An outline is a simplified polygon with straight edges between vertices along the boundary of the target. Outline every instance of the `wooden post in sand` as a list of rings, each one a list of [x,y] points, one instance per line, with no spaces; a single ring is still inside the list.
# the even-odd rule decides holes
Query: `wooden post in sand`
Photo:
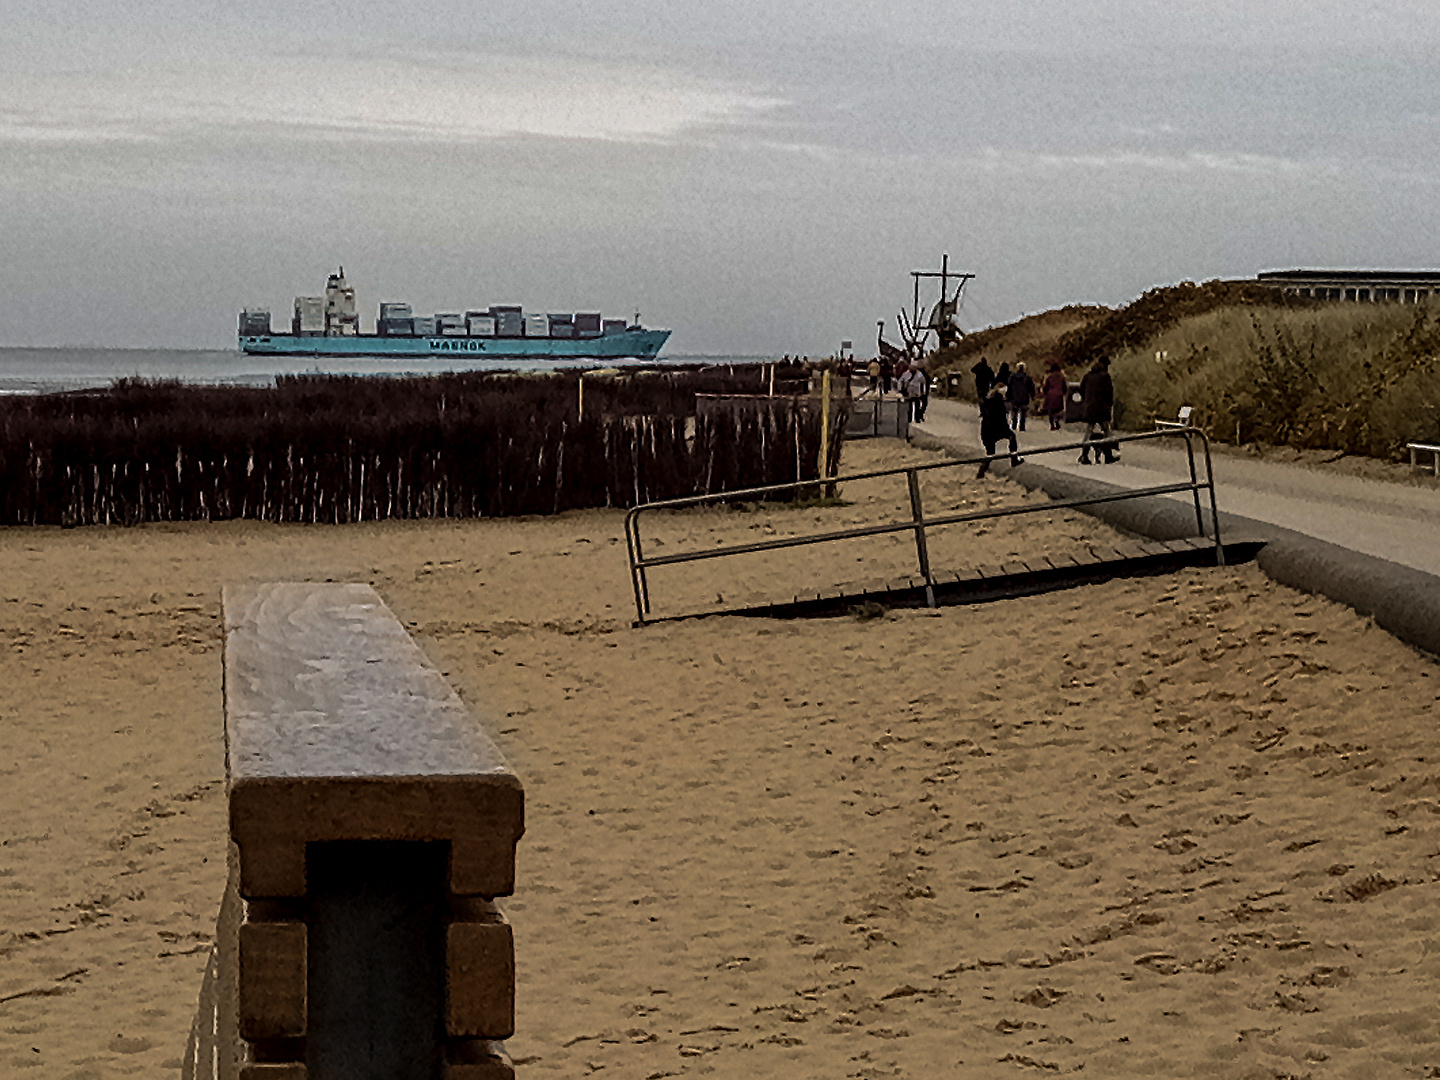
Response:
[[[913,468],[906,472],[908,493],[910,500],[918,565],[924,582],[926,606],[932,608],[936,607],[936,599],[934,589],[934,581],[929,564],[925,522],[918,473]]]
[[[829,475],[829,457],[828,452],[829,446],[831,383],[831,373],[828,367],[822,371],[821,408],[821,433],[819,457],[817,472],[818,476],[823,479]]]
[[[499,1041],[513,1033],[514,958],[510,925],[490,901],[513,891],[515,845],[523,830],[523,789],[496,748],[370,587],[344,584],[278,584],[226,590],[224,678],[232,874],[210,975],[183,1074],[200,1080],[336,1080],[370,1076],[407,1080],[509,1080],[514,1073]]]

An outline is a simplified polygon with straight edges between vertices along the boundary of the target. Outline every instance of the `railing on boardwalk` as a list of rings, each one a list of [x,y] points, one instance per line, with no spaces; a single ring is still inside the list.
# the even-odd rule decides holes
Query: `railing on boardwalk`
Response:
[[[646,623],[651,613],[648,568],[860,538],[908,532],[913,533],[918,571],[923,581],[928,605],[935,606],[934,580],[929,559],[926,531],[942,526],[1112,502],[1189,492],[1193,500],[1197,535],[1213,540],[1216,565],[1224,565],[1225,557],[1216,505],[1209,439],[1200,429],[1189,427],[1109,437],[1111,446],[1160,439],[1184,440],[1189,480],[1117,492],[930,517],[925,514],[919,483],[920,475],[1008,460],[1010,453],[983,455],[891,469],[857,473],[827,479],[826,486],[896,476],[906,477],[910,514],[908,519],[846,529],[646,557],[640,528],[641,516],[655,511],[682,509],[707,504],[819,491],[821,485],[814,481],[778,484],[640,504],[628,511],[624,523],[638,626]],[[1098,443],[1079,442],[1026,450],[1027,457],[1094,449]],[[1210,522],[1208,534],[1200,493],[1206,493]],[[1204,466],[1203,479],[1197,464],[1197,440]]]
[[[907,438],[909,433],[909,405],[902,397],[886,398],[866,394],[855,396],[851,401],[851,411],[845,431],[846,438],[885,437]]]

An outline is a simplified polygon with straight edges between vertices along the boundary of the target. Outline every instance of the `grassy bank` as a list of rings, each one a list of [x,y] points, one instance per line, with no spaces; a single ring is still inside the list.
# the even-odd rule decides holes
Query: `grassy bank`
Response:
[[[1407,441],[1440,439],[1440,313],[1427,306],[1331,304],[1299,309],[1226,307],[1184,319],[1139,345],[1117,352],[1113,368],[1123,423],[1130,427],[1145,426],[1156,417],[1173,417],[1182,404],[1194,406],[1198,422],[1218,438],[1399,459]]]
[[[1440,306],[1330,303],[1291,299],[1251,283],[1216,282],[1160,287],[1118,309],[1072,306],[970,334],[955,348],[933,357],[932,370],[964,372],[961,393],[973,394],[967,372],[982,354],[995,366],[1022,360],[1038,379],[1050,362],[1060,362],[1070,380],[1078,380],[1096,356],[1109,355],[1114,361],[1118,424],[1130,428],[1147,428],[1155,418],[1173,418],[1183,404],[1196,408],[1196,421],[1218,439],[1400,460],[1407,442],[1440,440]]]

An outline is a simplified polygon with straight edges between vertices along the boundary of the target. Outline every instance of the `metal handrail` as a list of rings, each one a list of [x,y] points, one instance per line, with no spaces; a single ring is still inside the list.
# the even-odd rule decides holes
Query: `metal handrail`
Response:
[[[1209,439],[1198,427],[1183,427],[1109,437],[1110,444],[1179,438],[1185,439],[1190,480],[1107,494],[928,518],[924,515],[919,486],[919,474],[1010,459],[1010,452],[768,485],[644,503],[629,509],[624,520],[632,581],[637,608],[637,625],[644,625],[651,608],[646,569],[652,567],[850,539],[910,531],[915,534],[917,564],[925,584],[927,606],[935,607],[934,579],[930,571],[926,529],[965,522],[1100,504],[1191,491],[1199,536],[1207,537],[1200,493],[1207,490],[1216,565],[1225,565],[1214,486]],[[909,521],[899,521],[645,558],[639,527],[639,516],[645,512],[688,507],[845,483],[905,474],[911,511]],[[1027,449],[1027,456],[1097,448],[1097,442],[1085,441]],[[1204,480],[1198,477],[1194,439],[1199,438],[1204,458]]]
[[[863,393],[852,397],[852,418],[847,429],[847,436],[854,438],[867,436],[854,430],[854,417],[862,414],[861,402],[869,406],[870,423],[868,435],[872,437],[881,436],[883,427],[887,430],[893,426],[895,438],[908,438],[910,425],[908,403],[905,399],[898,397],[889,400],[878,394],[874,397],[865,397]],[[895,417],[893,425],[887,422],[882,426],[881,419],[886,406],[894,406]]]

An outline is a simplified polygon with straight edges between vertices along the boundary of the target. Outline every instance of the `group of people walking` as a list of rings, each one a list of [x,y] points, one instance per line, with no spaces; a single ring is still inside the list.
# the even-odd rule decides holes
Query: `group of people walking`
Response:
[[[980,410],[981,440],[987,455],[994,455],[1000,442],[1007,442],[1013,465],[1020,463],[1017,432],[1024,431],[1032,403],[1038,397],[1051,430],[1061,430],[1064,424],[1069,386],[1060,365],[1052,362],[1039,388],[1021,361],[1012,370],[1008,363],[1002,363],[998,371],[991,368],[987,358],[982,356],[972,368]],[[1111,436],[1114,396],[1109,357],[1099,357],[1080,382],[1081,418],[1087,427],[1079,463],[1090,464],[1093,445],[1097,460],[1109,464],[1117,462],[1120,455]],[[989,461],[981,463],[978,475],[983,477],[988,469]]]
[[[870,393],[890,394],[892,383],[906,403],[910,423],[923,421],[928,405],[930,392],[930,380],[920,361],[900,359],[891,366],[876,358],[871,360],[867,370],[870,386],[861,394]]]
[[[1071,390],[1062,368],[1056,361],[1049,364],[1045,377],[1038,385],[1021,361],[1013,369],[1004,361],[996,371],[984,355],[970,370],[974,378],[981,419],[980,436],[987,455],[994,455],[999,444],[1007,443],[1012,464],[1021,464],[1017,433],[1025,431],[1030,410],[1037,399],[1052,431],[1063,429]],[[1087,425],[1079,463],[1090,465],[1092,447],[1097,462],[1114,463],[1120,458],[1110,429],[1115,404],[1109,357],[1099,357],[1079,383],[1080,419]],[[892,364],[875,357],[868,365],[869,386],[862,394],[889,394],[893,386],[906,403],[909,421],[923,422],[929,401],[930,379],[919,360],[901,358]],[[981,463],[978,476],[985,476],[990,462]]]

